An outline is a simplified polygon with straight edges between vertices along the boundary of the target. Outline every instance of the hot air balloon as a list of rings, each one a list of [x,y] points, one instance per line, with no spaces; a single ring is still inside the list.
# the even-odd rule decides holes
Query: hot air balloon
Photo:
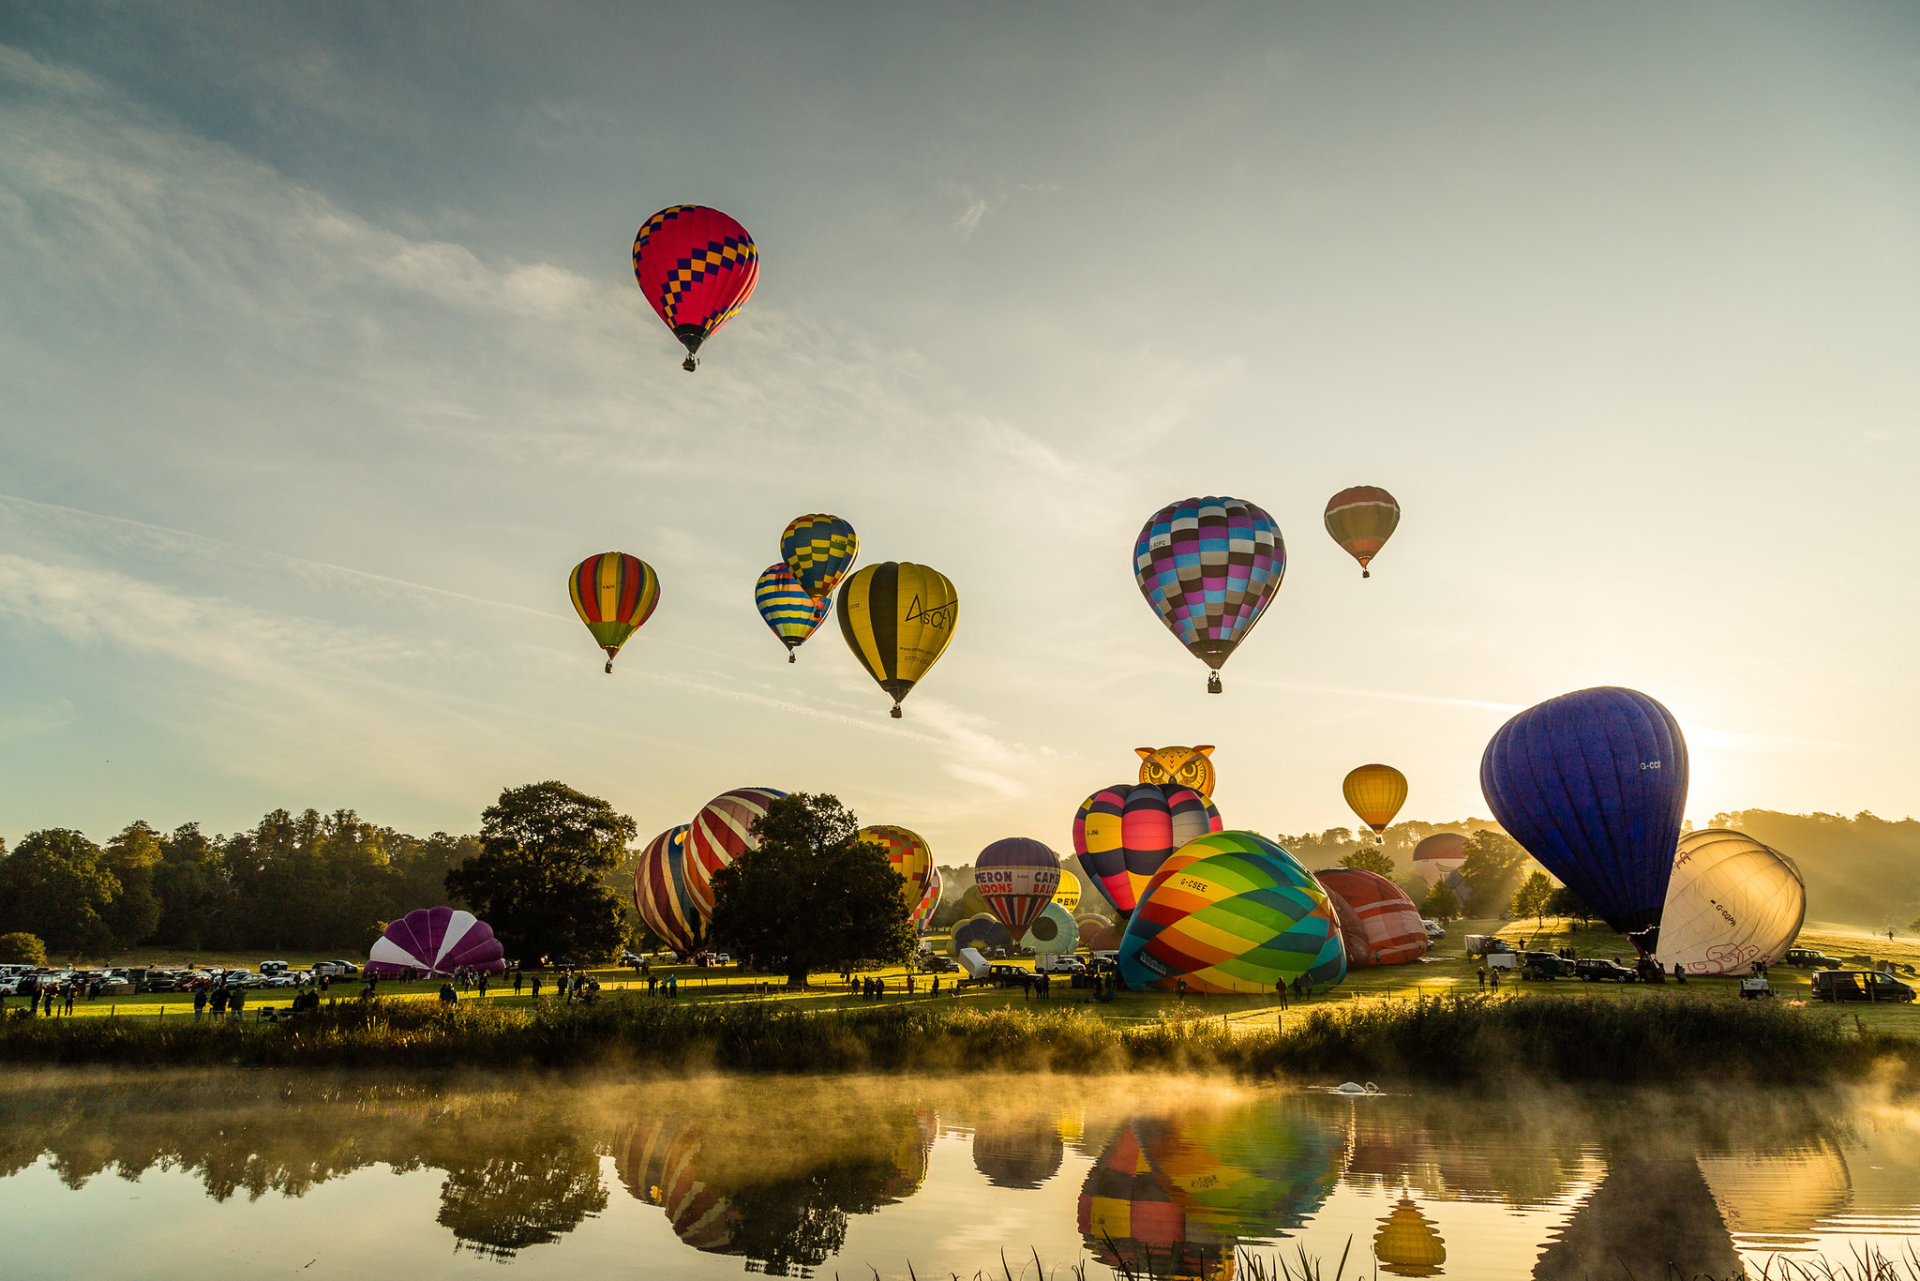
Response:
[[[390,923],[369,951],[368,974],[397,978],[420,976],[447,977],[463,970],[475,973],[504,974],[504,949],[489,926],[469,912],[442,906],[411,911]]]
[[[1381,764],[1367,764],[1352,770],[1343,781],[1343,793],[1350,807],[1378,837],[1382,834],[1405,802],[1408,792],[1407,780],[1396,768]]]
[[[1175,637],[1211,669],[1208,692],[1220,693],[1219,669],[1256,624],[1280,585],[1286,566],[1284,540],[1270,516],[1256,505],[1232,498],[1203,496],[1168,505],[1150,518],[1137,537],[1134,558],[1136,579],[1145,598]]]
[[[626,640],[645,623],[658,604],[660,590],[658,577],[649,564],[625,553],[609,552],[588,557],[573,570],[569,580],[570,597],[578,615],[607,656],[606,672],[611,675],[613,660]]]
[[[1121,940],[1121,932],[1119,927],[1107,917],[1095,914],[1086,914],[1075,918],[1080,945],[1092,951],[1117,951]]]
[[[1060,875],[1060,881],[1051,900],[1071,914],[1079,907],[1082,893],[1080,881],[1069,869],[1063,866]]]
[[[755,604],[764,622],[788,650],[790,663],[797,660],[793,651],[811,636],[825,618],[831,604],[827,599],[814,600],[795,581],[784,564],[775,564],[763,571],[755,586]]]
[[[697,205],[674,205],[656,212],[641,226],[634,241],[632,257],[636,282],[652,307],[689,353],[681,366],[690,373],[697,368],[695,356],[703,342],[722,327],[750,297],[757,283],[758,255],[754,240],[738,222],[719,210]]]
[[[642,851],[637,860],[634,898],[640,916],[651,932],[683,957],[698,953],[704,932],[704,922],[687,881],[685,862],[685,842],[690,825],[681,824],[657,835]]]
[[[689,826],[684,842],[685,881],[702,923],[711,921],[714,899],[712,875],[744,854],[758,848],[759,840],[752,830],[755,823],[766,816],[770,803],[787,795],[784,791],[766,787],[743,787],[718,795],[699,811]]]
[[[1203,836],[1187,844],[1151,878],[1123,937],[1118,960],[1122,979],[1130,988],[1173,988],[1183,978],[1190,992],[1264,994],[1303,975],[1316,984],[1336,982],[1345,975],[1344,950],[1334,911],[1319,883],[1283,848],[1253,833],[1228,831]]]
[[[1446,873],[1459,870],[1466,860],[1465,847],[1469,838],[1459,833],[1440,832],[1425,837],[1415,846],[1412,857],[1414,869],[1430,887],[1444,878]]]
[[[1042,911],[1029,928],[1020,943],[1038,954],[1071,955],[1079,945],[1077,924],[1070,912],[1057,902],[1050,902]]]
[[[944,881],[943,875],[937,866],[930,866],[923,893],[913,911],[911,918],[919,933],[925,935],[931,929],[933,917],[943,899]]]
[[[838,596],[837,615],[841,633],[857,660],[894,700],[891,716],[901,717],[900,702],[938,659],[951,639],[957,620],[957,594],[951,582],[932,568],[910,563],[887,562],[857,571],[846,583]]]
[[[1209,798],[1188,788],[1122,783],[1095,793],[1082,803],[1073,828],[1074,848],[1083,868],[1095,878],[1107,899],[1121,912],[1133,911],[1147,882],[1171,853],[1197,837],[1222,830],[1222,819]]]
[[[1011,837],[991,843],[976,857],[975,882],[995,916],[1004,924],[1015,939],[1020,938],[1050,901],[1059,882],[1060,866],[1058,856],[1041,841],[1023,837]]]
[[[1183,787],[1210,798],[1216,786],[1216,771],[1209,757],[1215,748],[1209,744],[1189,747],[1135,748],[1141,760],[1138,783],[1174,787]]]
[[[1386,1271],[1395,1276],[1424,1277],[1440,1275],[1446,1259],[1445,1246],[1433,1223],[1425,1217],[1411,1199],[1403,1195],[1389,1214],[1381,1220],[1374,1242],[1375,1255]]]
[[[902,879],[902,896],[911,914],[917,908],[925,894],[928,876],[933,872],[930,850],[923,838],[907,829],[891,825],[876,825],[860,829],[859,836],[885,849],[891,866]]]
[[[959,898],[959,909],[961,914],[968,917],[991,913],[986,901],[977,884],[967,886]]]
[[[1400,506],[1386,490],[1373,486],[1357,486],[1340,491],[1329,500],[1324,513],[1324,525],[1332,539],[1357,560],[1363,569],[1363,578],[1370,577],[1369,564],[1395,530],[1400,519]]]
[[[1655,959],[1667,971],[1680,964],[1690,975],[1750,974],[1755,963],[1776,961],[1794,942],[1804,921],[1806,900],[1804,881],[1792,859],[1742,833],[1725,829],[1702,829],[1680,838],[1665,899]]]
[[[1376,873],[1358,868],[1334,868],[1314,874],[1329,896],[1353,913],[1354,925],[1350,926],[1346,915],[1340,914],[1349,968],[1408,963],[1425,954],[1430,946],[1417,906],[1397,885]]]
[[[816,513],[794,518],[783,532],[780,547],[786,570],[804,592],[815,601],[826,602],[858,558],[859,540],[851,524],[838,516]]]
[[[1491,739],[1481,760],[1481,787],[1496,819],[1537,861],[1647,955],[1654,954],[1684,808],[1688,774],[1687,750],[1679,725],[1665,707],[1643,693],[1618,687],[1596,687],[1552,698],[1511,718]]]
[[[967,948],[975,948],[985,956],[995,949],[1011,950],[1014,946],[1014,937],[1003,923],[989,913],[968,918],[955,926],[949,938],[949,954],[957,959],[961,951]]]

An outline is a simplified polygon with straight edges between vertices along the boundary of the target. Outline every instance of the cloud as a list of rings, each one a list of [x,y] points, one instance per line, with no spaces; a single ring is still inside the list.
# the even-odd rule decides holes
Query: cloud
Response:
[[[959,213],[954,217],[952,225],[961,235],[963,239],[971,237],[991,210],[993,205],[969,186],[962,186],[960,192],[963,204]]]

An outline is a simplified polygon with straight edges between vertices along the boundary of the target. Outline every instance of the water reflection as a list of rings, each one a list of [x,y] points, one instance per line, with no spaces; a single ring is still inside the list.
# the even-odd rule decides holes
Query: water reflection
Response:
[[[1066,1266],[1075,1248],[1106,1268],[1192,1279],[1232,1277],[1245,1253],[1300,1245],[1331,1263],[1348,1244],[1390,1276],[1534,1277],[1537,1281],[1733,1272],[1779,1249],[1842,1252],[1868,1235],[1913,1233],[1920,1194],[1920,1123],[1891,1101],[1796,1095],[1479,1098],[1441,1093],[1356,1099],[1153,1078],[1103,1081],[696,1081],[585,1087],[507,1078],[401,1082],[256,1074],[120,1078],[47,1075],[0,1078],[0,1195],[10,1206],[27,1186],[84,1190],[103,1178],[190,1177],[204,1193],[208,1234],[218,1207],[297,1198],[376,1170],[422,1176],[432,1210],[367,1189],[362,1216],[417,1216],[381,1227],[489,1267],[561,1271],[576,1240],[623,1232],[683,1275],[867,1273],[867,1252],[894,1260],[893,1275],[981,1269],[999,1248]],[[28,1238],[43,1275],[61,1275],[58,1240]],[[1005,1236],[966,1237],[978,1223],[1020,1223]]]

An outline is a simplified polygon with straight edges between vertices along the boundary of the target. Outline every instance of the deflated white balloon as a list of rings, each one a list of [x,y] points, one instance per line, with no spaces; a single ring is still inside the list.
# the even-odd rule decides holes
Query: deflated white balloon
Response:
[[[1669,971],[1677,963],[1689,974],[1726,975],[1750,973],[1755,962],[1776,960],[1792,945],[1805,919],[1805,883],[1792,860],[1742,833],[1726,829],[1707,829],[1688,833],[1679,840],[1661,922],[1656,961]]]

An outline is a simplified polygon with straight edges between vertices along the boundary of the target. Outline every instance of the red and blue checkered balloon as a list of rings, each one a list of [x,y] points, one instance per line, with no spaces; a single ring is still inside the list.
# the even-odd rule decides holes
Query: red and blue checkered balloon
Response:
[[[1147,521],[1137,538],[1134,558],[1136,579],[1145,598],[1175,637],[1211,669],[1209,692],[1220,692],[1218,671],[1269,606],[1285,574],[1285,545],[1275,521],[1259,506],[1231,497],[1189,498],[1163,508]]]

